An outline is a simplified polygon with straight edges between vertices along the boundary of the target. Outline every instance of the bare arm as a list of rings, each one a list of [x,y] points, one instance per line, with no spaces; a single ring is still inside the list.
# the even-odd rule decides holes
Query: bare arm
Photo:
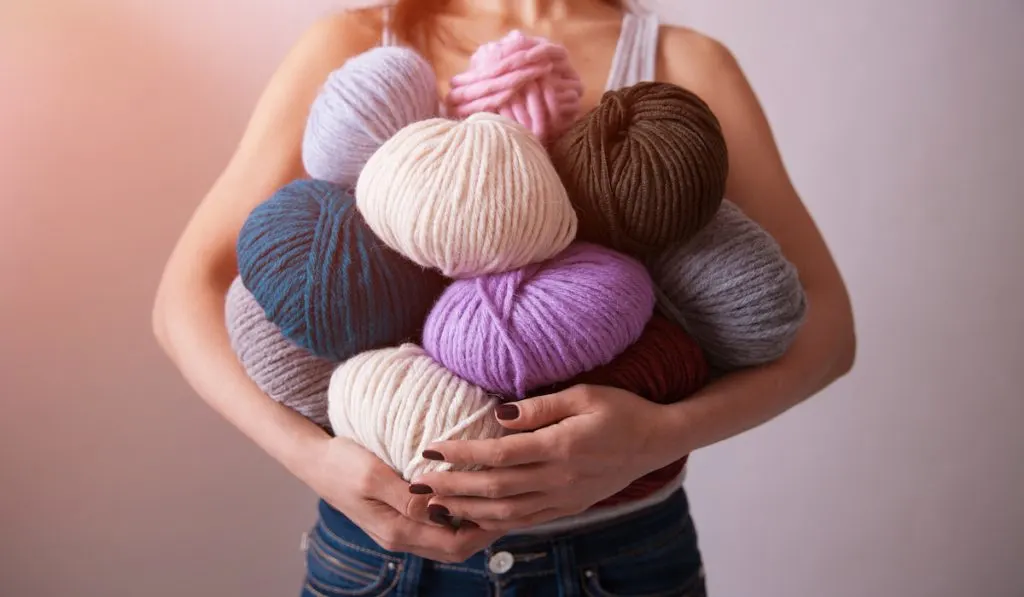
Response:
[[[714,41],[685,30],[671,30],[666,34],[665,49],[672,54],[688,53],[696,59],[685,70],[668,65],[666,79],[689,88],[704,97],[721,122],[729,149],[730,166],[726,195],[777,239],[786,257],[797,267],[808,299],[808,316],[791,349],[779,360],[769,365],[728,375],[691,398],[667,408],[665,442],[674,443],[676,454],[712,444],[764,423],[815,394],[849,371],[855,356],[855,333],[852,309],[845,285],[825,242],[791,182],[761,106],[736,60],[726,48]],[[686,446],[678,446],[679,437],[685,438]]]
[[[230,162],[197,208],[169,258],[157,292],[152,321],[158,341],[192,387],[207,403],[296,475],[308,482],[311,471],[304,469],[318,460],[310,457],[310,451],[323,446],[326,433],[296,413],[271,401],[248,377],[232,352],[225,326],[223,309],[226,292],[237,271],[235,248],[238,232],[252,209],[286,183],[305,175],[301,160],[301,140],[309,108],[326,76],[351,56],[369,48],[376,40],[374,28],[362,17],[345,15],[322,20],[309,29],[285,58],[258,101],[247,128]]]
[[[347,439],[331,437],[299,414],[270,400],[249,378],[232,351],[224,319],[224,303],[229,285],[237,274],[236,243],[241,228],[252,209],[290,181],[305,176],[301,158],[301,142],[310,107],[327,76],[349,58],[378,44],[380,27],[379,15],[364,12],[347,14],[321,21],[307,32],[282,63],[260,99],[233,157],[193,216],[171,254],[159,287],[153,311],[153,327],[158,341],[197,393],[212,407],[291,472],[346,515],[385,548],[448,562],[462,561],[491,542],[499,535],[472,528],[454,530],[426,522],[425,497],[411,495],[408,483],[373,454]]]

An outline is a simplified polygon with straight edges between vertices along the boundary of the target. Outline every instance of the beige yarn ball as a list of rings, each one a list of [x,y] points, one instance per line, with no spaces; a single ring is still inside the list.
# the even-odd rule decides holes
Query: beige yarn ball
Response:
[[[382,145],[368,160],[356,184],[356,204],[373,232],[391,248],[421,266],[435,268],[449,278],[464,278],[514,269],[556,256],[575,239],[578,221],[566,191],[543,145],[526,127],[504,116],[479,112],[460,122],[437,117],[407,125]]]
[[[422,453],[431,443],[454,439],[485,439],[501,437],[505,431],[495,418],[494,409],[499,400],[480,388],[456,376],[435,361],[418,345],[407,343],[397,347],[366,351],[349,359],[336,369],[331,378],[328,393],[328,416],[336,437],[348,437],[370,451],[408,480],[428,471],[452,469],[452,464],[424,459]]]

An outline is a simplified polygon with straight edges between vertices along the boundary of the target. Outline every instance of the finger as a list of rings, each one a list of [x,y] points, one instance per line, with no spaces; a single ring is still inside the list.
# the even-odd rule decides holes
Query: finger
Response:
[[[426,506],[430,496],[418,494],[411,491],[410,484],[403,479],[391,468],[381,462],[370,471],[363,488],[363,495],[367,498],[382,503],[403,516],[424,524],[431,523]]]
[[[459,517],[474,522],[483,529],[501,527],[519,523],[536,515],[540,512],[550,508],[550,495],[543,493],[534,493],[503,499],[495,499],[464,497],[434,497],[429,506],[432,510],[445,512],[448,516]]]
[[[548,451],[545,438],[536,434],[524,433],[510,435],[495,439],[467,440],[451,440],[431,445],[423,454],[425,458],[444,461],[462,467],[480,466],[485,467],[509,467],[542,462],[548,459]]]
[[[539,467],[530,465],[516,467],[491,469],[478,471],[435,471],[426,473],[414,480],[416,486],[422,486],[430,489],[430,493],[436,496],[469,497],[481,497],[494,499],[511,497],[535,492],[548,488],[540,482],[543,477],[538,473]]]
[[[509,429],[525,431],[530,430],[535,430],[555,424],[564,419],[587,412],[583,391],[578,386],[559,392],[521,400],[501,405],[496,408],[496,415],[500,424]]]
[[[452,528],[420,523],[404,517],[387,506],[382,505],[374,510],[372,518],[366,522],[355,521],[379,546],[388,551],[402,553],[412,553],[435,560],[449,562],[463,561],[498,538],[495,531],[482,529],[477,525],[468,525],[457,530]]]

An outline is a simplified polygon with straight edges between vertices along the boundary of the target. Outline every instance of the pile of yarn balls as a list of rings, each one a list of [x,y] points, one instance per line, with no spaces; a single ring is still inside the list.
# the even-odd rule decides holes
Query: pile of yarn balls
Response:
[[[352,58],[328,76],[311,106],[301,151],[308,177],[288,183],[250,212],[237,241],[238,276],[227,293],[225,316],[232,347],[249,376],[270,398],[371,451],[406,479],[451,465],[422,459],[423,448],[438,440],[500,437],[507,433],[493,415],[495,405],[587,383],[616,386],[663,404],[687,398],[720,373],[770,362],[786,352],[803,320],[807,304],[796,272],[769,234],[724,197],[729,160],[717,117],[696,94],[675,85],[648,82],[603,94],[597,107],[581,115],[582,84],[563,46],[516,32],[481,47],[441,99],[431,65],[411,48],[380,46]]]

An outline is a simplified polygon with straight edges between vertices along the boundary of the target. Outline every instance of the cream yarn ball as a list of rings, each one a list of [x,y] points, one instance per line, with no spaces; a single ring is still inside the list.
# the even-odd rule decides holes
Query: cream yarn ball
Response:
[[[543,145],[526,127],[504,116],[478,112],[461,121],[433,118],[407,125],[382,145],[368,160],[356,184],[356,204],[373,232],[391,248],[421,266],[435,268],[449,278],[464,278],[514,269],[551,258],[567,247],[576,237],[578,221],[566,191]]]
[[[489,439],[504,436],[504,428],[497,422],[494,412],[498,399],[452,373],[436,362],[418,345],[408,343],[395,347],[363,352],[344,362],[332,375],[328,391],[328,416],[335,436],[351,439],[370,451],[408,480],[432,470],[452,470],[453,464],[423,459],[422,452],[433,442],[456,439]]]

